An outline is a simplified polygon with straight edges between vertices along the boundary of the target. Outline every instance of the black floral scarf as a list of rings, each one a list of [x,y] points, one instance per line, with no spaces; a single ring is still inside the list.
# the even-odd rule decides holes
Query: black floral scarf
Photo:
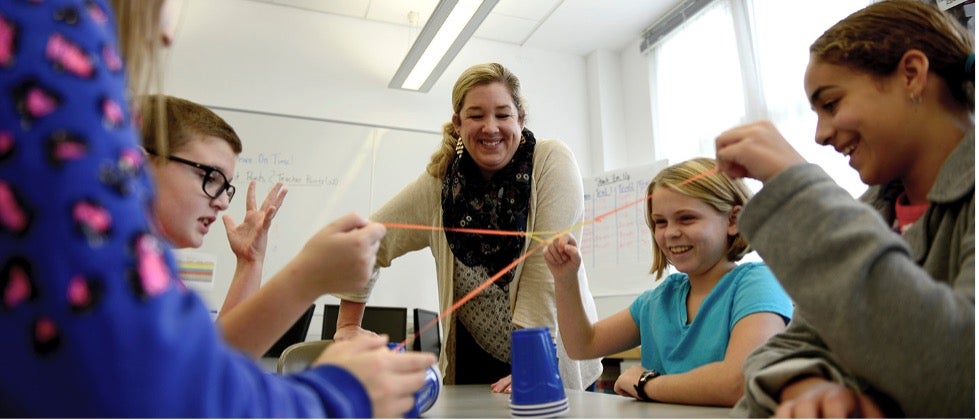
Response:
[[[530,201],[531,177],[536,140],[530,130],[525,129],[521,132],[523,137],[511,161],[488,180],[484,180],[478,167],[467,151],[463,151],[461,158],[454,159],[443,180],[442,193],[443,225],[447,228],[483,229],[526,232]],[[525,238],[521,236],[485,235],[446,231],[449,246],[456,258],[470,267],[483,266],[490,274],[496,274],[521,255]],[[514,268],[494,282],[500,287],[505,287],[513,280]]]

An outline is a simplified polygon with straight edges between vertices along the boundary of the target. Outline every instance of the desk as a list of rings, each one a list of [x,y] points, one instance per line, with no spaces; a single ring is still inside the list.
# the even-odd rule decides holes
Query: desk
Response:
[[[730,418],[730,408],[642,402],[634,399],[616,395],[574,390],[565,390],[569,403],[569,411],[562,417],[571,418]],[[490,392],[489,385],[444,385],[436,402],[431,409],[423,414],[423,418],[510,418],[509,395]]]

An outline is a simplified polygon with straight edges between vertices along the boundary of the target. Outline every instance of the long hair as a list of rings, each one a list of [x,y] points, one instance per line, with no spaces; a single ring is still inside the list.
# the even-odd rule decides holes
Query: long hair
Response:
[[[159,89],[162,78],[160,73],[159,58],[163,46],[161,25],[163,0],[110,0],[116,19],[116,24],[120,54],[126,67],[127,85],[131,109],[138,113],[142,105],[138,98],[154,89]],[[158,113],[155,125],[158,129],[155,148],[161,154],[167,155],[165,114]],[[163,100],[159,96],[153,100]],[[161,101],[157,106],[162,107]]]
[[[452,93],[452,107],[454,115],[458,115],[463,105],[465,97],[472,88],[496,82],[500,82],[507,86],[517,110],[520,121],[525,121],[526,113],[525,101],[521,93],[520,82],[516,75],[500,64],[496,63],[484,63],[471,66],[462,73],[455,84]],[[453,124],[450,120],[442,126],[442,142],[431,158],[426,170],[432,177],[441,178],[444,174],[456,155],[455,146],[459,136],[455,131]]]
[[[656,197],[655,190],[665,188],[701,201],[709,205],[721,213],[729,213],[737,206],[744,206],[751,196],[751,192],[741,179],[732,179],[716,169],[716,160],[709,158],[694,158],[668,167],[659,172],[649,183],[646,193],[646,221],[649,228],[653,246],[653,264],[650,271],[660,278],[669,265],[669,261],[663,251],[655,243],[655,224],[652,219],[652,207]],[[739,233],[728,237],[727,259],[731,261],[738,261],[751,250],[746,238]]]
[[[913,49],[920,50],[928,57],[930,70],[945,81],[953,98],[974,113],[975,68],[974,63],[974,35],[950,15],[940,10],[934,5],[916,0],[885,0],[868,6],[844,18],[824,32],[810,47],[810,53],[820,60],[832,64],[845,66],[877,76],[885,76],[893,73],[906,52]]]

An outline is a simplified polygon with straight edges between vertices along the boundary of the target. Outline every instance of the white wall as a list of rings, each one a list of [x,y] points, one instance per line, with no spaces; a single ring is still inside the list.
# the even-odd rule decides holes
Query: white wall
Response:
[[[172,94],[189,98],[202,104],[324,118],[347,122],[437,131],[451,115],[450,92],[458,74],[469,65],[495,60],[507,66],[520,77],[529,106],[529,127],[540,137],[555,137],[564,140],[575,151],[584,172],[592,171],[587,147],[589,126],[585,84],[585,59],[579,56],[524,48],[500,42],[471,39],[429,93],[422,93],[391,89],[386,87],[410,45],[413,37],[405,27],[261,3],[236,0],[185,1],[174,45],[171,49],[164,89]],[[367,39],[370,48],[353,49],[351,45],[362,45]]]
[[[542,138],[558,138],[566,142],[576,154],[583,176],[654,161],[645,60],[639,56],[638,40],[621,51],[598,51],[586,57],[472,38],[428,94],[387,88],[389,82],[414,38],[408,28],[263,3],[235,0],[184,1],[174,43],[168,54],[163,91],[211,106],[303,116],[357,124],[435,131],[451,116],[450,90],[461,70],[475,63],[494,61],[504,64],[520,77],[528,104],[528,127]],[[625,307],[618,301],[606,309],[600,300],[598,309],[604,314]],[[353,48],[368,39],[369,48]],[[244,143],[272,140],[246,138]],[[433,138],[433,151],[439,139]]]

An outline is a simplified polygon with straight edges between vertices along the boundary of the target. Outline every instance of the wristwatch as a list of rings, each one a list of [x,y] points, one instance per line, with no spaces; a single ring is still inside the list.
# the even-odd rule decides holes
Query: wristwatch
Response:
[[[645,401],[654,401],[645,393],[645,385],[651,380],[661,375],[654,370],[646,370],[641,374],[637,383],[635,387],[637,394],[640,400]]]

